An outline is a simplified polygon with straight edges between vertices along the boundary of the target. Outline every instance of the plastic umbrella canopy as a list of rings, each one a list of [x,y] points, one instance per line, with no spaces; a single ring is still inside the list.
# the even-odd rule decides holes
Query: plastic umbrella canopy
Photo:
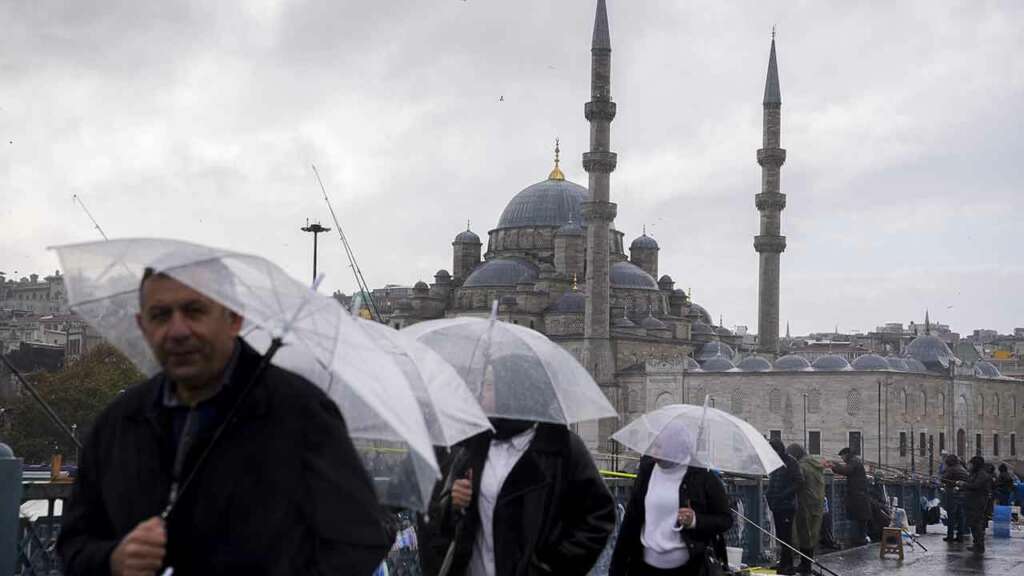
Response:
[[[380,323],[357,318],[356,322],[381,349],[392,356],[396,364],[406,375],[421,409],[433,445],[449,447],[467,438],[491,429],[490,423],[477,401],[458,372],[437,353],[408,335]]]
[[[659,459],[738,474],[759,476],[767,474],[784,464],[768,442],[752,425],[724,411],[709,407],[676,403],[642,415],[612,435],[612,439],[637,452]]]
[[[352,439],[396,444],[413,472],[379,487],[386,503],[424,510],[439,472],[421,411],[409,383],[390,355],[381,350],[332,298],[316,293],[264,258],[175,240],[161,239],[124,239],[54,247],[63,269],[70,308],[149,376],[161,370],[138,328],[135,317],[139,309],[139,286],[146,267],[171,277],[244,316],[243,337],[260,352],[265,351],[273,337],[280,337],[284,343],[272,363],[300,374],[322,388],[339,406]]]
[[[402,330],[438,353],[460,373],[488,416],[565,424],[608,417],[617,417],[617,413],[585,368],[566,350],[538,332],[491,318],[460,317],[418,323]]]

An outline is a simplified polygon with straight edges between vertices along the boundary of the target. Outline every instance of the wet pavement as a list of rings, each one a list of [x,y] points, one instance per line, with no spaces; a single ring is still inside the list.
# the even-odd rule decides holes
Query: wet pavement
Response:
[[[904,546],[904,561],[888,554],[884,560],[879,558],[879,545],[875,544],[846,551],[842,551],[822,556],[819,561],[840,576],[889,576],[996,575],[1024,575],[1024,531],[1017,529],[1011,531],[1011,539],[993,539],[990,528],[986,537],[986,551],[984,555],[976,555],[967,549],[970,543],[950,544],[943,541],[944,532],[934,531],[919,537],[921,543],[927,548],[927,552],[912,544]]]

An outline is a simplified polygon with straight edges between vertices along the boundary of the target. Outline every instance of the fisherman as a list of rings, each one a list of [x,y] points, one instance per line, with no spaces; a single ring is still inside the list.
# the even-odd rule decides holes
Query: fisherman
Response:
[[[177,574],[341,574],[368,575],[381,563],[389,544],[373,488],[348,435],[338,407],[320,389],[301,377],[271,364],[261,368],[262,356],[238,337],[244,318],[234,311],[166,274],[147,269],[139,287],[138,327],[162,369],[159,374],[126,390],[98,417],[86,441],[69,502],[65,506],[57,547],[67,575],[154,575],[169,567]],[[230,283],[232,275],[220,261],[208,261],[198,272]],[[162,514],[175,496],[174,505],[165,519]]]
[[[787,453],[798,462],[800,474],[798,479],[799,487],[797,494],[797,510],[793,523],[794,531],[793,540],[802,555],[800,565],[796,571],[800,574],[811,574],[811,559],[814,555],[816,546],[820,538],[820,531],[824,509],[825,484],[824,477],[824,467],[819,460],[808,455],[801,445],[793,443],[787,449]]]
[[[966,493],[965,503],[967,524],[971,530],[972,544],[968,549],[980,555],[985,552],[984,534],[987,523],[988,506],[992,482],[992,478],[988,472],[984,458],[978,454],[970,459],[971,468],[969,481],[957,483],[958,487]]]
[[[867,492],[867,480],[866,471],[856,448],[845,447],[838,453],[842,461],[830,461],[827,466],[836,473],[847,477],[847,488],[846,505],[847,517],[852,521],[851,540],[851,546],[860,546],[864,544],[868,534],[868,525],[872,518],[871,504]]]
[[[999,465],[999,472],[995,482],[998,501],[999,505],[1008,506],[1011,504],[1011,500],[1015,486],[1014,476],[1009,471],[1005,463]]]
[[[783,462],[783,466],[773,471],[769,476],[768,486],[764,496],[772,513],[777,538],[784,544],[780,546],[780,560],[775,569],[777,574],[790,575],[796,573],[793,564],[793,553],[789,546],[793,546],[793,520],[797,507],[797,490],[801,483],[800,470],[799,465],[794,457],[788,454],[781,440],[771,439],[769,443]]]
[[[956,487],[957,483],[969,480],[969,475],[960,462],[959,458],[955,455],[947,455],[945,463],[945,469],[941,478],[942,483],[946,498],[947,522],[947,534],[943,541],[952,542],[963,542],[964,537],[967,527],[964,506],[964,494]]]

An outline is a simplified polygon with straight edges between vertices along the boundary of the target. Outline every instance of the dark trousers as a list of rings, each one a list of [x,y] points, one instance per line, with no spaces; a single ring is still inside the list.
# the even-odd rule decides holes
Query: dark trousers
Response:
[[[782,542],[791,546],[793,545],[793,524],[794,512],[790,511],[784,511],[777,513],[772,511],[775,527],[776,537]],[[793,554],[789,547],[784,545],[780,544],[780,567],[791,567],[793,564]]]
[[[949,496],[947,504],[947,539],[952,540],[955,538],[963,538],[967,530],[966,520],[963,497],[957,494]]]
[[[868,536],[868,528],[869,520],[850,519],[850,547],[863,546]]]
[[[984,541],[987,522],[984,519],[979,521],[973,522],[970,526],[972,538],[972,544],[975,552],[983,552],[985,548],[985,541]]]

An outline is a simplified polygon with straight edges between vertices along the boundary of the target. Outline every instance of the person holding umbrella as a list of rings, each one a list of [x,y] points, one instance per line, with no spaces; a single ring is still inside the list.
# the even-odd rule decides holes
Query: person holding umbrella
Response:
[[[157,574],[170,567],[178,574],[370,574],[380,563],[390,546],[374,491],[356,453],[336,404],[306,379],[268,363],[238,335],[244,319],[234,309],[180,281],[180,266],[174,275],[147,268],[138,287],[138,328],[162,369],[157,375],[124,391],[97,419],[86,441],[70,500],[66,503],[57,548],[67,574]],[[209,259],[190,272],[221,288],[232,283],[232,272],[217,259]],[[101,248],[129,251],[142,242],[108,243]],[[124,263],[106,270],[130,271]]]
[[[797,502],[796,497],[801,478],[800,469],[796,459],[786,453],[786,449],[781,440],[772,439],[769,443],[785,465],[770,473],[765,497],[773,516],[776,535],[785,544],[793,545],[793,519],[797,509]],[[784,575],[794,574],[793,557],[791,549],[783,544],[780,551],[780,560],[776,568],[776,573]]]
[[[695,441],[692,432],[680,421],[670,421],[659,433],[650,452],[659,456],[644,456],[641,460],[633,489],[613,552],[609,576],[675,575],[679,576],[704,574],[705,556],[710,555],[719,560],[724,560],[725,553],[723,535],[734,523],[724,487],[718,477],[706,468],[694,465]]]
[[[446,477],[432,501],[427,529],[430,549],[422,558],[426,574],[481,576],[586,575],[597,561],[615,525],[615,503],[583,441],[566,424],[590,418],[615,416],[615,411],[584,368],[560,346],[533,330],[498,321],[493,314],[490,320],[461,318],[424,322],[402,330],[433,349],[466,376],[494,430],[474,436],[454,446],[448,460]]]

